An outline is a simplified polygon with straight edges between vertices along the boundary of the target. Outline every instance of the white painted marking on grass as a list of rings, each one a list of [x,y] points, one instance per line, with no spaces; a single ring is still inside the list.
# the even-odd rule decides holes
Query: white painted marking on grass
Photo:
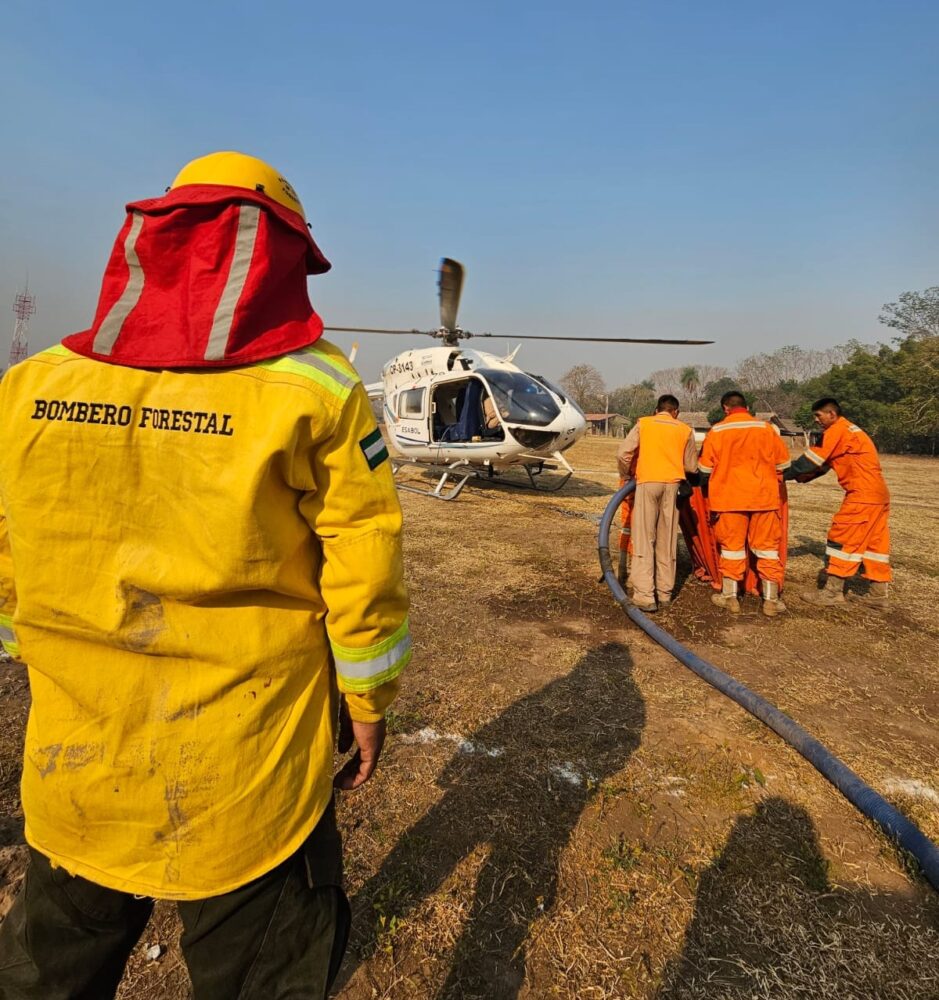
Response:
[[[482,754],[494,758],[502,756],[505,752],[504,747],[487,747],[482,744],[474,742],[456,733],[439,733],[431,727],[425,727],[416,733],[410,734],[404,734],[398,737],[401,742],[411,744],[419,743],[426,744],[440,742],[449,742],[454,744],[460,753],[469,755],[474,754]]]
[[[687,784],[687,779],[679,776],[668,775],[664,778],[662,783],[665,787],[667,795],[678,798],[686,796],[685,790],[679,786]]]
[[[911,779],[889,778],[885,783],[884,787],[886,792],[906,795],[912,798],[921,799],[939,805],[939,793],[919,779]]]
[[[584,776],[574,769],[573,764],[569,761],[562,764],[552,765],[551,772],[557,777],[574,786],[581,786],[584,782]]]
[[[483,755],[493,758],[502,757],[506,752],[504,747],[496,746],[488,746],[471,740],[457,733],[440,733],[430,727],[425,727],[414,733],[400,735],[396,738],[405,744],[428,744],[446,742],[454,744],[459,753],[467,755]],[[566,761],[562,764],[554,764],[549,768],[553,776],[575,787],[581,787],[588,781],[596,781],[595,775],[579,771],[572,762]]]

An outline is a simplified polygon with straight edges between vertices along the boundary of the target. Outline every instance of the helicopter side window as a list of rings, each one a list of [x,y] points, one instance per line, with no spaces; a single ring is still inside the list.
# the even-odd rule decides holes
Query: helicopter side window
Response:
[[[424,398],[425,390],[422,388],[406,390],[398,395],[398,416],[412,418],[417,417],[421,417],[423,413]]]

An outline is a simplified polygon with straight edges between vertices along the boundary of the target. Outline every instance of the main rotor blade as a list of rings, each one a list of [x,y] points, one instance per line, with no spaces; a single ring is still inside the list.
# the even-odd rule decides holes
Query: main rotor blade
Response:
[[[441,261],[438,282],[440,309],[440,319],[441,327],[448,330],[455,330],[464,273],[463,265],[452,259],[444,257]]]
[[[541,340],[604,343],[624,343],[674,345],[706,345],[715,343],[710,340],[684,339],[638,338],[552,336],[530,335],[511,335],[487,333],[471,333],[464,330],[464,336],[476,338],[481,337],[496,337],[507,340]]]
[[[324,330],[336,332],[355,332],[412,336],[417,335],[434,336],[436,331],[427,331],[415,329],[404,330],[398,329],[367,328],[336,326],[324,326]]]

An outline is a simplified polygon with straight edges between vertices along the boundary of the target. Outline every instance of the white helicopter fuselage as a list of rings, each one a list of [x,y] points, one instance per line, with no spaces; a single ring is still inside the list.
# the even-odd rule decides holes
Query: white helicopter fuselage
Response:
[[[545,379],[522,371],[513,361],[516,352],[504,358],[454,345],[404,351],[383,365],[380,382],[367,387],[371,396],[382,396],[385,423],[390,441],[403,458],[415,462],[442,465],[461,463],[498,472],[513,465],[537,463],[560,455],[584,434],[588,424],[581,409],[558,388]]]

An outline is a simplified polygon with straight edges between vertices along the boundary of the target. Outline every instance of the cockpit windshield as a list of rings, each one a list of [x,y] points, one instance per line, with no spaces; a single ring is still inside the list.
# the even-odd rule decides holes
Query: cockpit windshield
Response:
[[[541,426],[549,426],[560,414],[560,410],[555,399],[543,384],[525,373],[486,369],[482,369],[477,373],[485,378],[491,390],[497,407],[504,420],[508,422]]]
[[[577,412],[583,414],[582,410],[574,400],[567,396],[563,390],[544,376],[532,374],[532,377],[545,386],[564,402],[570,404]]]

